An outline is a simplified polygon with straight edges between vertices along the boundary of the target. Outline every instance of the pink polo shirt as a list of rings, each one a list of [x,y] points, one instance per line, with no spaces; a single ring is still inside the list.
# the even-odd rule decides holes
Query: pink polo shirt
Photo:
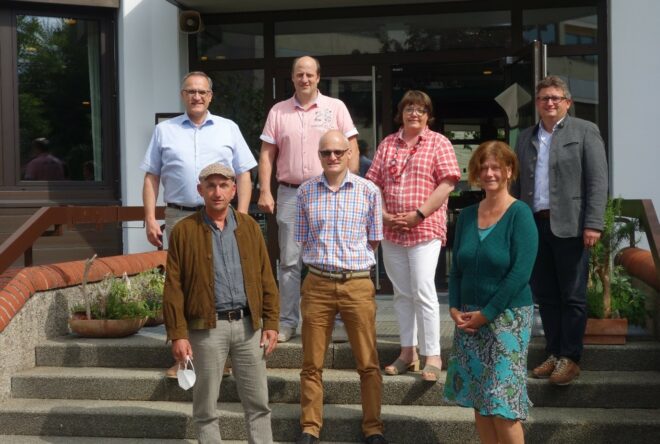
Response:
[[[322,167],[317,153],[319,141],[323,134],[331,129],[339,129],[347,137],[356,136],[358,132],[353,123],[345,104],[340,100],[322,95],[319,91],[315,102],[305,111],[293,95],[290,99],[279,102],[271,108],[260,139],[266,142],[277,146],[278,152],[276,164],[277,168],[277,180],[293,184],[299,184],[322,173]]]

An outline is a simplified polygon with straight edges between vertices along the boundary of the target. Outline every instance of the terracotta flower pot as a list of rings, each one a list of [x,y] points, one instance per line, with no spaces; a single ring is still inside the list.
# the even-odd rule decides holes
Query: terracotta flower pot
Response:
[[[81,337],[96,338],[115,338],[128,336],[133,334],[140,330],[148,318],[138,318],[114,320],[92,319],[76,319],[70,318],[69,323],[70,330]]]
[[[148,318],[145,324],[145,326],[149,327],[156,326],[160,325],[164,323],[164,318],[162,310],[160,310],[156,312],[155,316],[151,317]]]
[[[600,319],[588,318],[583,343],[588,344],[613,345],[622,345],[626,343],[626,338],[628,327],[628,319]]]

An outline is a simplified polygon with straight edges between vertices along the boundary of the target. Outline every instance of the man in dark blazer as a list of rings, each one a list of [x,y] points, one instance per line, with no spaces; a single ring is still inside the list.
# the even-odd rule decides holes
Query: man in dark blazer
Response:
[[[548,378],[552,384],[567,385],[580,373],[579,364],[586,321],[586,291],[589,250],[600,238],[608,188],[608,171],[605,148],[597,126],[590,122],[567,115],[572,102],[570,92],[563,79],[550,75],[536,86],[536,107],[540,116],[539,124],[520,133],[515,149],[520,163],[520,178],[512,185],[512,193],[528,204],[533,210],[539,234],[539,249],[530,283],[536,301],[539,305],[546,341],[547,359],[532,371],[536,378]]]

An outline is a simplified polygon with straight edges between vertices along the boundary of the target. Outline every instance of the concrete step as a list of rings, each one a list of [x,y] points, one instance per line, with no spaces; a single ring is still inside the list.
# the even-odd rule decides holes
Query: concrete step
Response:
[[[71,335],[47,341],[35,348],[36,365],[41,366],[166,368],[173,364],[169,345],[165,344],[165,333],[162,327],[143,328],[138,334],[126,338],[112,339],[99,339],[81,338]],[[606,371],[660,371],[660,342],[636,339],[632,339],[624,346],[586,346],[581,366],[583,370]],[[289,342],[280,344],[268,360],[268,366],[272,368],[300,368],[302,361],[302,348],[299,336]],[[325,361],[325,368],[346,369],[356,368],[349,343],[330,344]],[[379,358],[382,366],[388,365],[395,360],[399,352],[398,336],[378,336]],[[545,359],[544,342],[543,338],[533,338],[530,345],[528,361],[531,369]],[[451,337],[442,336],[442,352],[443,362],[447,362],[451,347]]]
[[[189,439],[193,437],[191,418],[191,404],[185,403],[151,401],[38,400],[12,399],[0,405],[0,434],[13,435],[95,436],[99,437],[167,439]],[[660,411],[652,409],[600,409],[534,408],[525,424],[528,443],[642,442],[656,442],[660,432]],[[471,409],[455,407],[403,406],[384,406],[382,414],[388,439],[393,443],[477,443]],[[322,439],[329,441],[360,442],[361,407],[356,405],[326,405]],[[274,439],[280,441],[294,441],[299,433],[299,406],[290,404],[272,404]],[[241,405],[234,403],[219,404],[221,432],[227,440],[246,440]]]
[[[179,388],[175,379],[165,378],[163,370],[130,368],[99,368],[35,367],[12,376],[12,398],[76,399],[124,400],[147,401],[175,401],[188,402],[192,400],[192,391],[185,391]],[[536,407],[546,407],[660,408],[660,372],[636,372],[584,371],[571,386],[558,387],[550,384],[545,380],[528,379],[529,396]],[[411,373],[404,375],[383,377],[383,405],[417,405],[438,406],[447,405],[442,396],[446,376],[443,372],[437,385],[422,381],[419,374]],[[355,370],[329,370],[324,371],[325,404],[360,404],[359,376]],[[287,369],[268,369],[268,384],[271,403],[298,404],[300,397],[299,370]],[[239,402],[235,379],[231,376],[224,379],[219,397],[222,402]]]

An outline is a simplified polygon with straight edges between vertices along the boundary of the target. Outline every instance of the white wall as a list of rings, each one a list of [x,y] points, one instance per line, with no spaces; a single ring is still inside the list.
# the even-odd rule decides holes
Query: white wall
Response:
[[[178,31],[178,8],[162,0],[122,0],[118,26],[119,115],[120,141],[120,161],[122,202],[124,206],[142,206],[142,186],[144,174],[139,168],[154,127],[155,112],[182,112],[179,96],[180,81],[187,67],[187,41],[185,36]],[[155,250],[147,241],[142,223],[132,222],[124,225],[124,254]]]
[[[657,83],[660,78],[660,29],[659,25],[660,9],[660,0],[609,0],[610,47],[610,142],[611,194],[615,197],[652,199],[657,213],[660,209],[660,144],[658,107],[660,103],[660,88]]]

